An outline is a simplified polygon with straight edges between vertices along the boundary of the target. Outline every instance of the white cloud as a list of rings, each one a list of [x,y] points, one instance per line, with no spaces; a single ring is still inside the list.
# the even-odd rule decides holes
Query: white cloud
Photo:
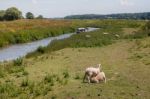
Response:
[[[38,3],[37,0],[32,0],[33,5],[34,4],[37,4]]]
[[[133,6],[134,4],[135,3],[131,2],[131,0],[130,1],[128,0],[120,0],[120,4],[123,6]]]

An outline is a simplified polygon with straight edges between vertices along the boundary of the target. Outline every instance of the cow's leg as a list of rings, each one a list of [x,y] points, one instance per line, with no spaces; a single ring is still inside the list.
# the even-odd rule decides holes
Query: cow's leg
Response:
[[[87,77],[88,83],[90,83],[90,78],[92,77],[88,76]]]
[[[85,81],[86,77],[86,72],[83,78],[83,83]]]
[[[106,77],[103,77],[105,84],[106,82]]]

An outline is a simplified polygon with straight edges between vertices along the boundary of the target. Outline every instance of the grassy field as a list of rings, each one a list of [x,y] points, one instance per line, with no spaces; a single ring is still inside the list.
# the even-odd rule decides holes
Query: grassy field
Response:
[[[138,34],[135,35],[135,31],[139,31],[139,28],[130,26],[132,27],[126,26],[119,28],[114,28],[106,27],[100,30],[89,33],[84,33],[77,35],[75,35],[68,39],[53,42],[51,47],[41,48],[38,50],[39,52],[32,53],[32,55],[28,58],[23,59],[21,58],[8,63],[2,63],[0,67],[0,98],[5,99],[9,98],[30,99],[34,98],[39,99],[101,99],[149,99],[150,95],[150,80],[148,75],[150,75],[150,37],[146,36],[143,36],[137,39]],[[93,84],[83,83],[82,80],[84,75],[84,71],[86,67],[92,66],[97,64],[102,63],[102,69],[105,73],[107,78],[107,83]],[[103,35],[107,32],[110,35]],[[119,35],[119,38],[114,35]],[[73,22],[79,22],[77,20]]]
[[[41,39],[52,36],[54,36],[66,33],[74,32],[75,30],[75,28],[71,27],[72,22],[71,21],[63,20],[48,20],[44,19],[42,20],[38,20],[34,19],[36,20],[23,20],[0,22],[0,47],[6,46],[11,44],[22,43],[33,41]]]
[[[109,27],[114,27],[118,28],[125,27],[133,27],[131,28],[139,27],[145,23],[144,21],[124,20],[119,21],[117,20],[51,20],[45,19],[41,20],[37,19],[31,20],[27,20],[23,19],[25,20],[9,21],[1,21],[0,24],[0,47],[3,47],[12,44],[29,42],[41,39],[52,36],[54,36],[66,33],[74,32],[77,27],[87,27],[87,26],[108,28]]]

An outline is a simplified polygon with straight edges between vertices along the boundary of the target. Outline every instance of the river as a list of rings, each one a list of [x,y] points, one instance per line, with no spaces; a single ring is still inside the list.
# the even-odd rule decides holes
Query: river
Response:
[[[0,62],[13,60],[18,58],[21,57],[25,56],[26,55],[31,52],[35,51],[39,46],[46,46],[52,42],[50,41],[57,40],[68,38],[73,35],[77,33],[67,33],[69,34],[65,34],[54,37],[50,37],[40,40],[39,40],[33,42],[21,44],[12,45],[8,47],[0,49]],[[85,32],[89,32],[94,31],[100,28],[95,28],[89,27],[87,31]]]

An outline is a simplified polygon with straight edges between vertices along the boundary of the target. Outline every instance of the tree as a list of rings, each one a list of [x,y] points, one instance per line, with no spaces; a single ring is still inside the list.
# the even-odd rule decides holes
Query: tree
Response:
[[[16,20],[21,18],[22,16],[22,12],[20,11],[15,7],[10,7],[12,8],[8,8],[5,13],[4,18],[7,20]]]
[[[34,19],[34,15],[30,12],[27,12],[26,14],[26,18],[29,19]]]
[[[5,11],[4,10],[0,10],[0,21],[3,21],[4,19]]]
[[[43,19],[43,17],[44,16],[40,15],[36,18],[39,19]]]

